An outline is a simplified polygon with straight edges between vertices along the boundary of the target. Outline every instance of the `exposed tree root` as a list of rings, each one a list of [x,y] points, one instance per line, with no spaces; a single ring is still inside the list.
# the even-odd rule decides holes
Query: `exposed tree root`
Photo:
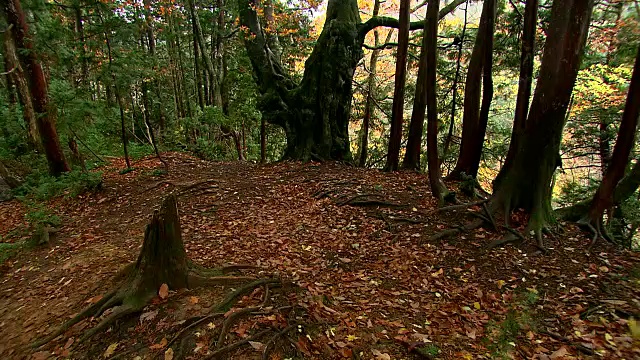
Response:
[[[436,209],[436,212],[452,211],[456,210],[467,209],[467,208],[483,204],[489,201],[485,199],[480,201],[470,203],[453,205],[449,206],[443,207]]]
[[[299,324],[291,324],[286,327],[282,330],[276,334],[270,339],[268,341],[265,345],[263,352],[262,357],[263,360],[269,360],[272,349],[275,345],[278,339],[289,333],[292,330],[296,329],[298,325]]]
[[[382,195],[365,193],[363,194],[357,194],[342,200],[336,202],[336,205],[341,206],[347,205],[354,206],[377,206],[400,207],[405,207],[408,205],[385,201],[380,199]]]
[[[449,237],[457,234],[475,229],[481,226],[485,221],[481,219],[477,219],[477,220],[470,223],[466,225],[442,231],[431,236],[427,241],[431,242]]]
[[[257,280],[253,277],[243,276],[223,276],[224,273],[253,267],[245,265],[231,265],[218,269],[206,269],[191,262],[186,255],[182,239],[175,195],[169,195],[164,201],[160,210],[155,212],[150,224],[146,228],[143,245],[135,265],[126,267],[116,277],[122,280],[116,290],[111,292],[62,325],[55,331],[41,340],[35,342],[32,346],[36,348],[45,344],[63,334],[74,325],[87,318],[100,318],[104,312],[112,311],[94,327],[86,331],[76,343],[81,343],[110,326],[117,321],[141,310],[156,296],[161,285],[165,285],[170,289],[191,288],[214,285],[229,285],[252,281],[234,292],[221,303],[214,311],[219,312],[235,303],[239,297],[257,286],[278,282],[274,279],[265,279]]]
[[[582,345],[574,342],[568,338],[561,335],[557,333],[546,330],[541,330],[540,333],[547,335],[555,339],[555,340],[563,342],[568,344],[569,345],[574,347],[579,351],[585,354],[590,355],[595,355],[595,352],[593,350]]]
[[[241,340],[234,343],[218,349],[204,358],[206,360],[219,358],[223,355],[253,341],[255,341],[274,330],[270,329],[265,329],[250,337]]]

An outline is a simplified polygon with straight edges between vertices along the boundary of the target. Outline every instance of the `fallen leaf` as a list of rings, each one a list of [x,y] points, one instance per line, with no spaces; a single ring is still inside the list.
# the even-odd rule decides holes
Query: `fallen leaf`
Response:
[[[198,297],[194,296],[192,296],[189,298],[189,302],[193,305],[197,304],[199,300]]]
[[[151,347],[149,348],[153,350],[160,349],[164,348],[167,344],[168,343],[167,339],[163,337],[160,343],[149,346]]]
[[[262,343],[261,342],[249,341],[250,346],[254,348],[254,349],[258,351],[262,351],[264,349],[265,345]]]
[[[151,311],[144,313],[140,315],[139,319],[141,323],[148,320],[148,321],[152,320],[157,316],[158,312],[158,310],[154,310],[156,311]]]
[[[568,354],[568,352],[567,350],[564,346],[552,353],[549,357],[552,360],[556,359],[560,359]]]
[[[116,343],[112,343],[112,344],[108,346],[103,355],[104,358],[108,358],[113,355],[119,344],[117,341]]]
[[[160,287],[158,293],[158,294],[161,299],[166,299],[168,296],[168,291],[169,289],[167,284],[163,283]]]
[[[166,350],[164,356],[164,360],[173,360],[174,354],[172,348],[170,348]]]

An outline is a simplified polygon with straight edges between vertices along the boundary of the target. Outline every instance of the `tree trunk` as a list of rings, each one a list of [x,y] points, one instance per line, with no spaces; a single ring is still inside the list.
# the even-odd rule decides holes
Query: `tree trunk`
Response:
[[[128,152],[128,140],[126,134],[125,120],[124,109],[118,83],[116,77],[112,64],[113,60],[109,36],[107,31],[105,29],[104,35],[105,39],[105,43],[107,47],[108,53],[108,61],[109,70],[111,73],[111,77],[114,83],[115,95],[119,110],[121,122],[121,139],[123,146],[123,150],[125,158],[127,169],[131,168]],[[104,26],[104,21],[102,21],[102,22]],[[143,89],[143,93],[146,91]]]
[[[390,131],[388,147],[387,160],[385,167],[385,171],[394,171],[398,170],[399,162],[399,158],[402,136],[402,128],[404,113],[404,97],[406,74],[406,64],[408,52],[409,19],[410,17],[410,0],[401,0],[399,19],[400,25],[398,37],[398,43],[396,59],[396,66],[394,92],[392,108],[391,126]]]
[[[456,70],[452,87],[452,95],[451,114],[448,132],[443,145],[442,158],[439,162],[443,163],[447,155],[453,136],[457,103],[458,87],[460,72],[462,53],[466,33],[468,10],[468,0],[467,2],[464,11],[465,12],[462,32],[458,44],[458,50],[456,62]]]
[[[435,65],[435,58],[432,58],[438,47],[431,48],[431,37],[437,35],[428,32],[433,30],[430,23],[429,12],[430,8],[428,5],[427,16],[424,21],[424,28],[422,40],[422,46],[420,54],[418,73],[417,75],[412,114],[409,127],[409,131],[405,155],[403,162],[403,168],[418,171],[420,170],[420,159],[422,144],[422,136],[425,113],[427,102],[436,98],[432,98],[430,93],[432,84],[430,80],[434,80],[433,86],[435,86],[435,78],[431,79],[431,69],[426,69],[432,65]],[[437,10],[440,1],[436,1],[436,26],[435,30],[437,33]],[[429,113],[435,116],[437,127],[437,108],[435,112]],[[431,189],[435,196],[439,189]],[[396,63],[396,76],[398,73],[398,63]],[[435,149],[428,148],[429,153]],[[392,114],[392,121],[396,120]],[[435,151],[437,155],[437,145]],[[394,106],[395,104],[395,95],[394,97]],[[432,50],[433,54],[429,53]]]
[[[551,181],[559,159],[559,151],[565,120],[565,116],[579,68],[593,7],[593,0],[555,0],[551,10],[551,18],[538,81],[524,131],[510,146],[517,146],[512,160],[504,164],[499,175],[490,204],[490,209],[504,211],[506,222],[514,209],[523,208],[530,216],[527,231],[535,231],[540,246],[542,242],[541,231],[553,220],[551,206]]]
[[[11,29],[4,32],[4,52],[5,68],[8,73],[7,77],[11,84],[15,84],[19,100],[22,107],[22,112],[27,130],[28,141],[30,146],[35,149],[42,150],[39,134],[37,128],[36,117],[27,80],[23,69],[20,63],[16,53],[15,45]],[[11,86],[8,86],[11,94]]]
[[[436,83],[437,79],[437,36],[438,20],[439,0],[429,0],[425,22],[425,26],[423,46],[424,60],[420,59],[424,64],[426,78],[425,79],[427,114],[427,146],[428,168],[429,180],[433,196],[442,204],[449,193],[442,181],[440,170],[440,165],[438,151],[438,120],[437,97]],[[422,113],[424,117],[424,107],[421,107]],[[418,90],[416,90],[416,98],[418,95]],[[423,86],[420,82],[419,87]],[[423,120],[419,121],[422,125]]]
[[[252,63],[262,97],[260,104],[263,115],[267,121],[283,127],[287,138],[287,146],[283,158],[309,160],[313,158],[321,160],[345,160],[350,161],[352,157],[349,146],[348,127],[352,94],[352,79],[355,68],[362,55],[361,45],[363,39],[359,36],[358,27],[360,19],[357,3],[352,0],[330,0],[327,9],[325,26],[310,57],[307,61],[302,81],[297,85],[286,75],[280,63],[270,49],[254,8],[255,3],[245,0],[239,0],[241,23],[248,28],[251,36],[245,37],[245,46]]]
[[[638,52],[634,67],[629,89],[616,144],[613,151],[610,164],[607,168],[601,183],[592,200],[588,214],[581,222],[593,225],[598,231],[602,224],[603,213],[614,205],[614,192],[619,181],[623,178],[625,170],[629,160],[629,156],[635,144],[636,131],[640,114],[640,48]]]
[[[371,53],[369,69],[369,75],[367,81],[367,94],[361,132],[361,138],[359,150],[359,166],[364,167],[366,164],[368,149],[368,143],[369,131],[372,114],[374,111],[374,99],[376,84],[377,62],[381,50],[377,48],[379,44],[379,33],[377,29],[374,32],[374,47],[377,47]],[[380,5],[380,0],[375,0],[372,16],[378,16]]]
[[[200,65],[200,58],[198,42],[194,34],[193,42],[194,56],[194,76],[197,90],[198,102],[200,109],[203,110],[205,106],[204,95],[202,87],[203,86],[202,81]],[[195,28],[194,33],[195,35]]]
[[[48,89],[44,73],[35,53],[32,44],[28,31],[28,26],[19,0],[7,0],[2,6],[8,22],[12,27],[12,33],[21,62],[25,66],[28,76],[30,93],[36,117],[36,122],[41,141],[48,163],[50,173],[55,176],[71,171],[61,147],[56,127],[55,109],[50,109]]]
[[[535,38],[537,23],[538,0],[527,0],[525,7],[520,66],[519,84],[517,96],[515,114],[510,145],[505,162],[511,162],[515,155],[515,151],[518,147],[517,140],[520,139],[525,128],[526,121],[530,98],[533,78]]]
[[[281,64],[269,46],[255,10],[255,0],[238,0],[241,26],[246,27],[245,46],[253,68],[261,97],[259,104],[263,116],[267,121],[283,128],[287,138],[287,145],[284,156],[285,159],[309,160],[313,158],[320,160],[342,160],[351,161],[352,157],[349,144],[348,128],[352,96],[352,82],[355,69],[363,54],[361,47],[367,32],[378,26],[399,27],[398,20],[385,17],[374,17],[365,23],[361,23],[356,0],[329,0],[327,7],[325,24],[311,55],[305,63],[305,71],[301,82],[297,84],[286,74]],[[438,14],[441,19],[465,0],[455,0]],[[416,29],[423,27],[423,22],[411,23],[410,28]]]
[[[479,166],[486,127],[487,117],[491,99],[492,89],[485,89],[483,96],[483,108],[481,112],[481,79],[487,75],[492,70],[485,71],[485,66],[490,66],[486,61],[492,54],[492,49],[496,7],[496,0],[488,0],[484,2],[477,36],[471,56],[465,85],[464,108],[462,138],[459,156],[454,170],[448,175],[448,179],[460,179],[462,173],[475,177]],[[484,78],[483,87],[489,86],[491,82]]]

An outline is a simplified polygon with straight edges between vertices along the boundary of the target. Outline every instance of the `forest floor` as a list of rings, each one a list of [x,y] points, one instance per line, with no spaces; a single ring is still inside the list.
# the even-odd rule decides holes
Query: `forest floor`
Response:
[[[38,350],[27,347],[113,288],[110,279],[125,265],[136,260],[149,217],[170,191],[201,183],[178,197],[185,246],[191,259],[205,267],[231,263],[260,265],[263,275],[276,275],[300,287],[291,297],[305,312],[304,323],[289,337],[297,349],[282,348],[272,353],[270,359],[295,358],[295,352],[307,358],[405,359],[410,358],[457,359],[499,358],[532,359],[640,359],[638,330],[632,318],[640,318],[640,254],[616,249],[600,241],[590,253],[586,249],[591,239],[572,225],[564,224],[564,234],[544,239],[550,253],[541,255],[531,243],[486,251],[483,246],[504,235],[486,227],[431,244],[427,240],[431,234],[469,222],[468,209],[437,213],[424,175],[406,172],[392,174],[331,163],[280,163],[263,166],[240,162],[206,162],[181,153],[165,153],[169,172],[162,175],[160,162],[150,156],[134,163],[135,171],[120,175],[124,161],[117,159],[97,170],[104,172],[103,190],[73,198],[55,198],[46,205],[62,219],[61,227],[48,245],[21,252],[0,266],[0,359],[88,358],[172,359],[167,343],[191,317],[203,315],[231,290],[221,287],[173,292],[158,298],[141,313],[78,345],[73,341],[96,321],[84,321]],[[26,208],[17,201],[0,203],[0,233],[5,241],[8,234],[26,226]],[[253,316],[238,322],[230,331],[230,341],[246,338],[273,318]],[[186,358],[201,359],[208,353],[208,333],[216,330],[211,325],[192,329],[198,339]],[[229,354],[234,359],[260,359],[268,338],[243,345]]]

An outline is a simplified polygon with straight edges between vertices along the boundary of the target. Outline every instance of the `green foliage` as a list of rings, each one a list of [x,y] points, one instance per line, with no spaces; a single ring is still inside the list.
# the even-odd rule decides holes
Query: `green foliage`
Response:
[[[34,172],[27,176],[24,183],[20,187],[15,190],[16,195],[20,197],[33,198],[39,200],[44,200],[63,195],[71,197],[75,197],[85,192],[94,192],[102,189],[102,173],[90,172],[73,171],[56,178],[44,172]]]
[[[535,328],[536,322],[531,313],[532,309],[538,301],[539,297],[536,291],[527,290],[517,296],[517,299],[502,321],[493,321],[489,322],[486,328],[487,335],[482,339],[491,353],[491,358],[504,359],[511,359],[510,353],[516,346],[517,340],[524,332]]]

